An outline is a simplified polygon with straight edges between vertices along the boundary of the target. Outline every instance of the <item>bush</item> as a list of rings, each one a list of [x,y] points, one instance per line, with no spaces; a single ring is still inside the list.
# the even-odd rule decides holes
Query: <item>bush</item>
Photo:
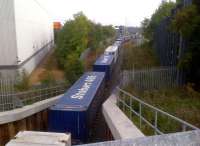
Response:
[[[72,54],[70,54],[67,58],[64,68],[64,69],[66,76],[66,77],[70,84],[73,84],[83,73],[84,69],[83,64],[80,60],[78,55],[74,53]]]
[[[101,43],[102,42],[109,38],[111,38],[115,36],[115,31],[112,26],[103,26],[99,24],[94,23],[87,18],[82,12],[75,14],[73,19],[67,21],[61,31],[59,32],[57,42],[57,47],[55,51],[57,56],[59,65],[63,69],[64,67],[69,54],[74,53],[76,53],[80,58],[81,53],[86,49],[89,48],[94,49],[98,48]]]
[[[18,91],[25,91],[29,89],[30,89],[29,78],[28,74],[24,69],[21,74],[19,76],[20,80],[15,84],[15,89]]]

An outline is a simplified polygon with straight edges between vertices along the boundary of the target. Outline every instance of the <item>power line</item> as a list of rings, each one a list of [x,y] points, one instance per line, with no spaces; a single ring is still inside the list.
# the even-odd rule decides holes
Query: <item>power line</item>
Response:
[[[34,0],[40,7],[41,8],[50,16],[50,14],[46,8],[42,6],[40,2],[37,1],[39,0]]]

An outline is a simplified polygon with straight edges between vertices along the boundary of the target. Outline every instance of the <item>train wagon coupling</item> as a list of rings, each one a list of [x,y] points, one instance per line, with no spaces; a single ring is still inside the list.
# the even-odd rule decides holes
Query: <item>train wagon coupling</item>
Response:
[[[96,61],[93,66],[93,71],[101,72],[105,72],[106,76],[106,80],[110,80],[111,78],[114,65],[114,56],[112,55],[106,55],[104,54],[100,56]]]

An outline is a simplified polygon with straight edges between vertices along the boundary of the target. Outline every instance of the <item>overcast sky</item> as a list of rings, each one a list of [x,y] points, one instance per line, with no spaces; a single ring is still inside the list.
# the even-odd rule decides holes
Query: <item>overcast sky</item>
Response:
[[[72,15],[80,11],[81,11],[90,19],[96,22],[99,22],[103,24],[122,25],[135,26],[139,26],[142,20],[146,17],[150,17],[151,15],[158,7],[162,0],[37,0],[48,12],[49,13],[53,20],[63,21],[73,17],[72,16]]]

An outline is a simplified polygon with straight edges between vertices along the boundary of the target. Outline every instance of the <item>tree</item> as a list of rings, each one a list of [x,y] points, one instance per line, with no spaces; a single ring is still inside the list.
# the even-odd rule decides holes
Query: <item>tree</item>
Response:
[[[168,16],[170,16],[171,12],[171,10],[175,7],[175,3],[170,1],[171,2],[163,1],[159,7],[152,16],[150,20],[146,18],[144,20],[142,23],[143,33],[144,37],[150,41],[151,43],[153,40],[153,38],[156,27],[160,24],[161,20],[162,20]]]
[[[56,55],[60,68],[64,70],[66,75],[66,77],[72,84],[83,72],[83,65],[81,61],[79,59],[83,51],[88,48],[96,49],[100,44],[103,41],[110,37],[112,37],[116,34],[112,26],[103,26],[100,24],[96,24],[91,21],[81,12],[79,12],[73,16],[73,19],[67,21],[61,31],[59,32],[57,42],[57,46],[55,51]]]
[[[75,52],[79,57],[83,51],[89,47],[90,48],[97,48],[101,41],[103,41],[106,39],[115,35],[115,31],[112,26],[103,26],[100,24],[96,24],[91,21],[81,12],[80,12],[76,14],[75,13],[73,20],[70,20],[66,22],[62,30],[60,31],[58,35],[57,46],[56,52],[59,64],[61,68],[64,68],[64,65],[66,61],[66,59],[70,54]]]
[[[181,35],[188,43],[187,49],[184,55],[179,61],[179,67],[188,71],[187,79],[191,82],[194,82],[200,85],[200,10],[199,1],[196,1],[194,0],[193,4],[184,8],[181,9],[176,15],[173,21],[172,22],[172,26],[173,30]]]
[[[70,53],[75,52],[79,55],[87,48],[88,41],[89,25],[89,21],[86,16],[82,13],[81,12],[74,15],[74,20],[70,20],[66,22],[63,28],[59,34],[58,37],[58,41],[57,46],[56,53],[58,57],[58,62],[63,69],[65,61],[67,57]]]
[[[78,78],[81,76],[84,70],[83,64],[80,60],[78,55],[74,53],[70,55],[69,55],[65,64],[64,68],[66,76],[69,82],[69,83],[73,84],[77,79]]]

